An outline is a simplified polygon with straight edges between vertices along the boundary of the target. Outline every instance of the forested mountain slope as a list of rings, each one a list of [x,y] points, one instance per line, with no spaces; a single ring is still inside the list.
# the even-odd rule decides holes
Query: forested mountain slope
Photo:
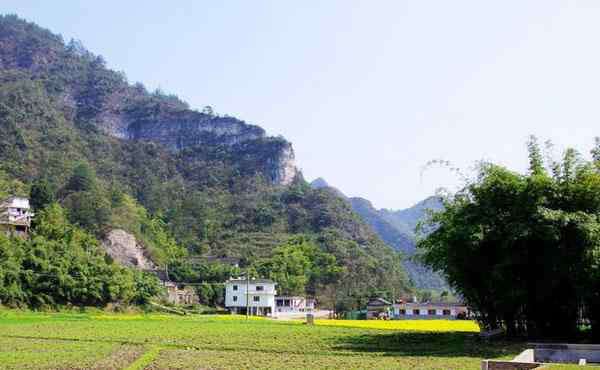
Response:
[[[407,209],[395,211],[384,209],[375,209],[369,200],[358,197],[347,197],[338,189],[329,185],[323,178],[319,178],[310,183],[314,189],[328,189],[332,193],[348,201],[354,210],[378,235],[385,243],[401,253],[406,257],[403,261],[403,265],[412,281],[417,288],[438,290],[447,289],[447,285],[439,275],[412,259],[416,252],[416,239],[415,229],[418,223],[426,219],[428,210],[435,211],[442,209],[442,203],[440,197],[430,197]]]
[[[214,115],[209,109],[199,113],[173,95],[147,91],[142,84],[129,84],[124,75],[106,68],[104,60],[73,41],[65,44],[61,37],[15,16],[1,16],[0,21],[0,171],[30,187],[41,182],[67,210],[70,220],[101,238],[116,227],[132,233],[144,244],[156,244],[155,262],[182,265],[186,257],[163,246],[171,238],[190,255],[206,254],[241,257],[243,264],[268,273],[263,262],[294,235],[303,235],[325,253],[334,257],[342,275],[328,279],[317,280],[315,271],[296,272],[312,282],[312,290],[325,290],[335,285],[347,294],[361,299],[377,290],[385,292],[406,292],[410,289],[399,258],[352,210],[348,203],[324,190],[311,189],[295,166],[292,145],[283,138],[267,136],[262,128],[231,117]]]
[[[384,242],[395,249],[401,252],[407,257],[404,261],[404,267],[415,286],[421,289],[427,289],[444,290],[448,288],[446,282],[437,274],[413,259],[417,252],[415,228],[419,222],[426,220],[428,210],[435,211],[441,208],[441,200],[436,197],[430,197],[414,206],[405,210],[392,211],[384,209],[376,210],[369,201],[362,198],[350,198],[353,209],[371,226]]]
[[[436,196],[430,196],[409,208],[401,210],[395,210],[383,209],[379,210],[379,214],[391,224],[400,230],[406,230],[406,233],[414,238],[415,234],[415,229],[418,223],[422,221],[428,217],[428,212],[435,212],[443,209],[443,204],[441,198]]]

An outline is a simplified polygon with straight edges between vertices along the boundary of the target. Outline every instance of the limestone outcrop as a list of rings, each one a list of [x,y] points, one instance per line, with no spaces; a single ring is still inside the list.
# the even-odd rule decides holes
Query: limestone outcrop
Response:
[[[124,266],[131,267],[143,270],[154,269],[156,268],[154,264],[145,254],[145,250],[137,241],[135,236],[121,229],[115,229],[110,231],[102,241],[102,245],[106,251],[115,261]]]

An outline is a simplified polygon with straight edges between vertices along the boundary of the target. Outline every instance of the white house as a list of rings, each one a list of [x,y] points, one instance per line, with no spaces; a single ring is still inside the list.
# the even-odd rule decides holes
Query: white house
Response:
[[[307,312],[309,313],[315,311],[315,299],[307,298],[299,296],[275,296],[275,313],[300,313]]]
[[[30,206],[29,199],[21,197],[12,196],[0,202],[0,223],[7,231],[11,231],[20,234],[26,234],[30,227],[32,219],[34,215]]]
[[[276,291],[275,287],[276,283],[271,280],[265,279],[252,279],[238,278],[228,280],[225,284],[225,306],[231,313],[242,314],[246,314],[247,310],[252,315],[272,316],[275,311],[275,299]]]

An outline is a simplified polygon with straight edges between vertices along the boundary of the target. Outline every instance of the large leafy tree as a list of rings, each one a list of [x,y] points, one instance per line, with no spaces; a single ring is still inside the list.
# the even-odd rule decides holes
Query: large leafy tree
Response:
[[[297,236],[289,239],[286,243],[275,249],[273,256],[257,263],[257,271],[264,276],[268,276],[277,282],[279,293],[287,295],[303,295],[307,293],[314,296],[322,285],[333,283],[341,277],[343,270],[338,264],[335,256],[320,249],[317,244],[305,236]]]
[[[46,179],[39,179],[33,183],[30,192],[30,199],[32,207],[37,210],[42,209],[55,201],[55,193],[56,191],[50,182]]]
[[[66,186],[66,190],[74,192],[85,191],[92,191],[96,183],[96,176],[93,169],[86,163],[84,162],[74,167],[72,175],[69,180]]]
[[[570,149],[566,151],[561,161],[550,163],[552,174],[545,170],[537,143],[531,139],[529,146],[531,167],[528,174],[520,174],[493,164],[482,164],[478,178],[445,202],[445,210],[433,215],[430,221],[434,231],[419,242],[423,259],[428,265],[445,274],[449,282],[478,315],[481,322],[487,328],[505,327],[510,334],[524,333],[533,336],[548,336],[569,337],[576,334],[579,314],[583,309],[592,321],[594,330],[598,330],[598,287],[598,260],[600,244],[600,176],[597,163],[582,161],[576,151]]]

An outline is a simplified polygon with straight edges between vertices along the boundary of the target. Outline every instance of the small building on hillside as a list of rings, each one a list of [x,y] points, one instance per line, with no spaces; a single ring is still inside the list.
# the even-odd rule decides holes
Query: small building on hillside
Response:
[[[200,300],[198,295],[193,287],[179,284],[170,280],[167,271],[156,269],[145,269],[144,272],[153,274],[157,277],[165,288],[166,292],[166,301],[172,304],[185,305],[199,304]]]
[[[468,314],[467,308],[464,304],[458,303],[432,302],[425,302],[421,303],[413,302],[400,302],[394,304],[392,308],[392,317],[395,319],[450,319],[465,318]]]
[[[389,318],[389,313],[393,304],[383,298],[379,297],[377,298],[373,298],[368,301],[367,306],[367,312],[366,316],[367,320],[370,319],[384,319]]]
[[[28,234],[34,214],[31,209],[28,198],[12,196],[0,202],[0,230],[4,230],[7,234],[14,234],[22,236],[26,236]]]
[[[266,279],[256,279],[234,278],[229,280],[225,284],[225,306],[231,313],[238,314],[246,314],[247,311],[250,315],[271,316],[275,311],[276,282]]]
[[[190,286],[179,286],[175,283],[170,281],[165,281],[163,283],[167,291],[167,301],[173,304],[186,305],[199,304],[199,298],[194,288]]]
[[[315,300],[311,298],[307,298],[299,296],[275,296],[275,313],[312,313],[315,309]]]

